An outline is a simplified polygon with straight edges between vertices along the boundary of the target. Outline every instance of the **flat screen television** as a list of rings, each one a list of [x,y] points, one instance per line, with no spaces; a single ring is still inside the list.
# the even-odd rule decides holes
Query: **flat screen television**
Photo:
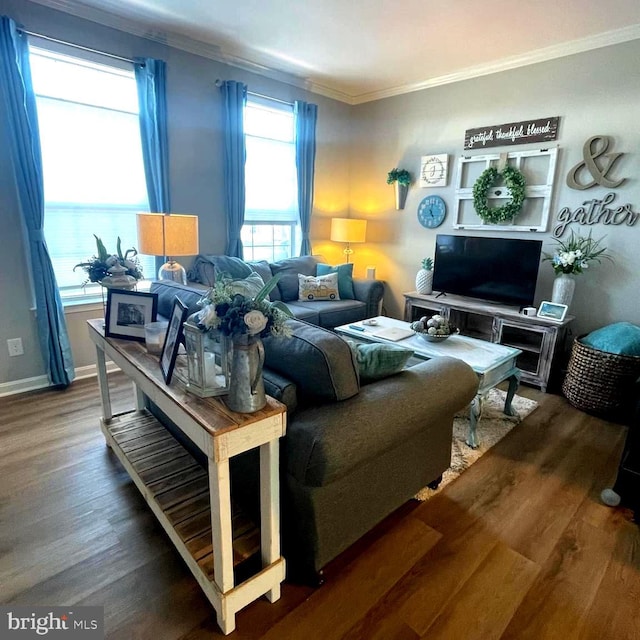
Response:
[[[436,238],[433,284],[433,288],[436,292],[455,294],[521,307],[531,305],[534,299],[542,246],[542,240],[530,240],[438,234]]]

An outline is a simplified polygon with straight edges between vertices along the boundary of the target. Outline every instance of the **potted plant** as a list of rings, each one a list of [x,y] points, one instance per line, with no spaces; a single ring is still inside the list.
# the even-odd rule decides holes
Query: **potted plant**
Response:
[[[405,205],[409,184],[410,186],[411,178],[409,171],[402,169],[394,168],[388,173],[387,180],[387,184],[393,184],[395,189],[396,203],[396,210],[403,210]]]
[[[433,262],[432,258],[424,258],[421,263],[421,269],[417,272],[415,281],[416,287],[416,291],[421,294],[428,295],[432,293],[433,275]]]

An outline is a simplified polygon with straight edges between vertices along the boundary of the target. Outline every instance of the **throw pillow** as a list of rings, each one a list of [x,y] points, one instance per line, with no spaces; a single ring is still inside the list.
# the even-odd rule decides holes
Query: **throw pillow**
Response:
[[[340,300],[338,285],[338,273],[333,273],[325,276],[306,276],[302,274],[298,274],[299,287],[298,300],[303,301],[334,300]]]
[[[256,296],[264,286],[264,281],[258,273],[253,272],[246,278],[231,280],[230,287],[234,294],[240,294],[248,298],[252,298]]]
[[[640,356],[640,327],[628,322],[621,322],[612,324],[596,330],[584,337],[581,342],[586,345],[604,352],[621,355],[632,356]]]
[[[414,354],[413,350],[395,345],[379,343],[357,343],[351,340],[347,340],[355,355],[358,365],[360,378],[363,383],[379,380],[401,372],[408,361]]]
[[[355,299],[353,280],[353,263],[349,263],[333,266],[326,264],[318,264],[317,267],[316,275],[321,276],[333,273],[338,273],[338,286],[340,298],[341,300],[350,299],[350,300]]]
[[[316,274],[316,267],[319,260],[313,256],[302,256],[287,259],[274,263],[270,263],[270,267],[273,275],[280,274],[280,279],[278,283],[280,298],[283,302],[291,302],[297,300],[299,287],[298,278],[298,274],[308,275],[311,276]]]

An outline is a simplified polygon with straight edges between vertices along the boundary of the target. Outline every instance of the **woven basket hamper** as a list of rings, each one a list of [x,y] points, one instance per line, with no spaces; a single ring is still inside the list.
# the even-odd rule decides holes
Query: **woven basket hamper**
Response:
[[[640,375],[640,356],[631,356],[608,353],[583,344],[579,336],[574,341],[566,375],[562,387],[563,394],[573,406],[586,412],[609,417],[615,417],[626,412],[633,400],[634,386]]]

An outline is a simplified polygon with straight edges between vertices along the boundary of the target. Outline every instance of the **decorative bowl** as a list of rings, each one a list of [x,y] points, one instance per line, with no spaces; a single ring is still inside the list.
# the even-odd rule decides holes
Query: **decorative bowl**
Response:
[[[431,335],[426,332],[422,332],[416,331],[415,334],[423,339],[428,342],[442,342],[449,338],[452,335],[456,335],[460,332],[457,330],[452,333],[445,335]]]

